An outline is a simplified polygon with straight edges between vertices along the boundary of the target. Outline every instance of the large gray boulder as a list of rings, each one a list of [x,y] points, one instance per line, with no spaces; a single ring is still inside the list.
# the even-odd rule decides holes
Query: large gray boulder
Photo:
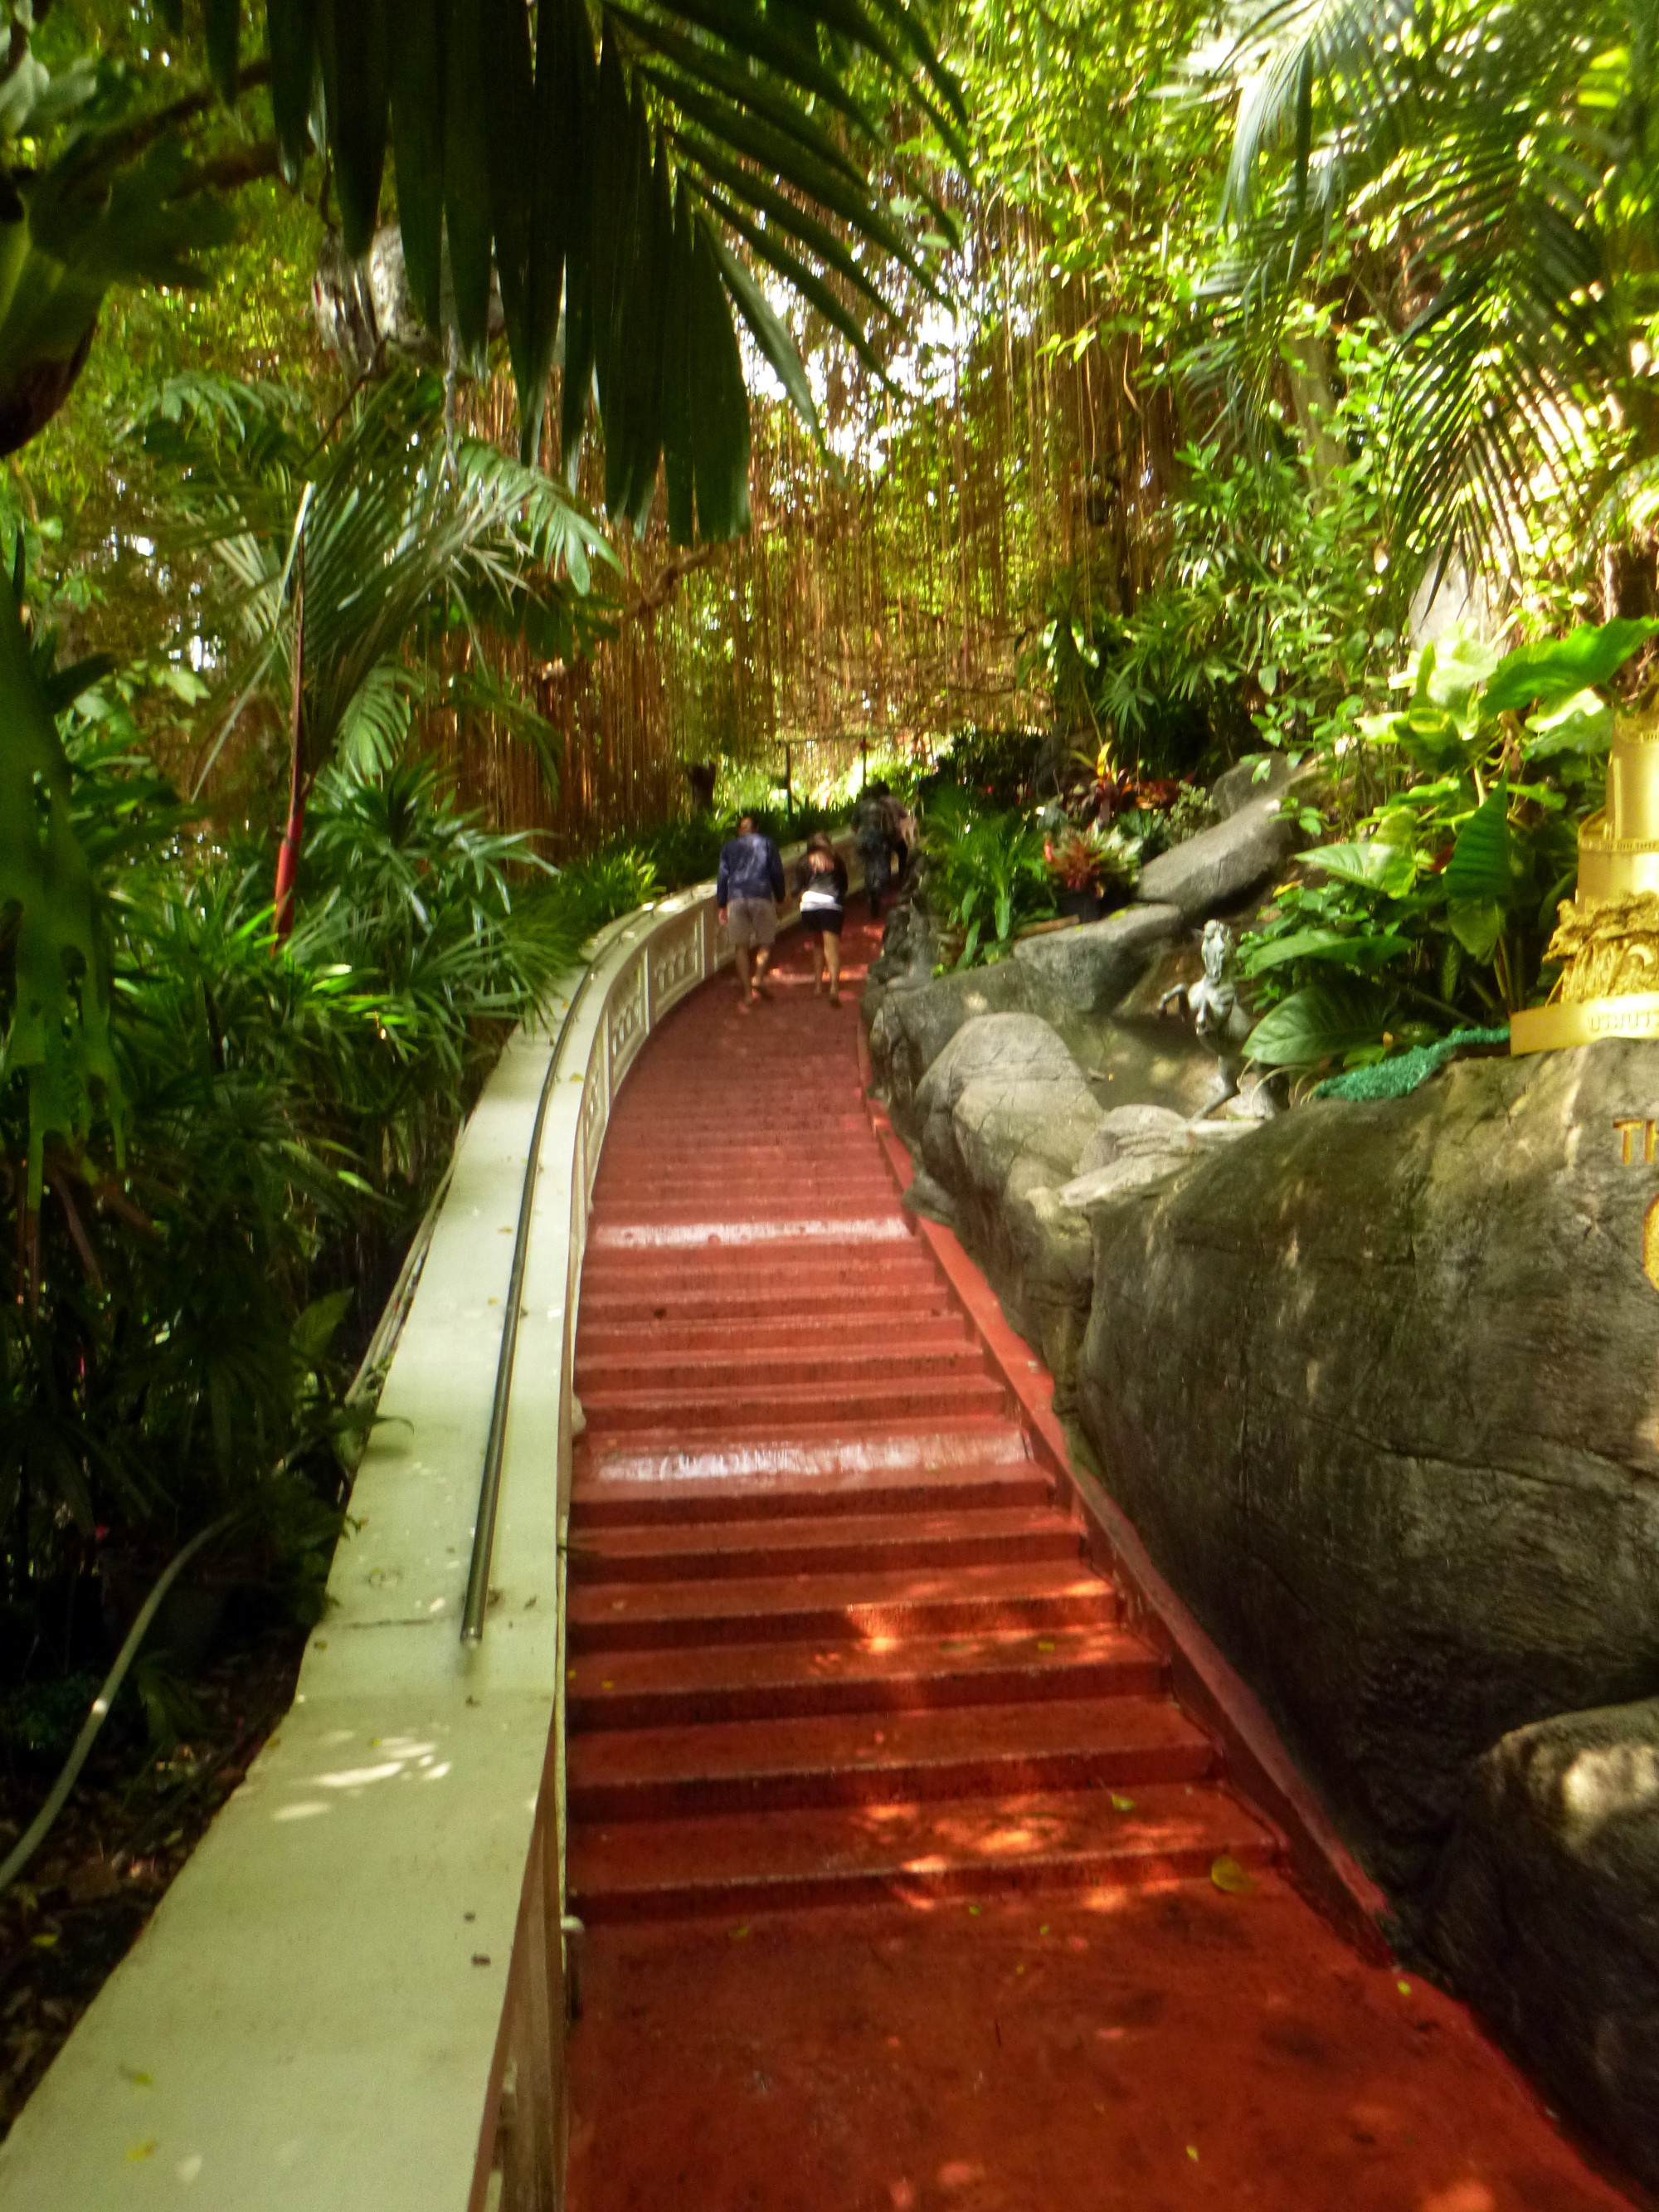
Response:
[[[1659,1194],[1641,1131],[1659,1093],[1659,1047],[1611,1042],[1533,1060],[1465,1061],[1408,1097],[1371,1105],[1318,1103],[1261,1126],[1186,1171],[1090,1208],[1095,1257],[1091,1312],[1077,1377],[1082,1419],[1111,1484],[1161,1567],[1270,1705],[1350,1838],[1409,1915],[1419,1904],[1456,1814],[1469,1764],[1507,1731],[1556,1713],[1644,1697],[1659,1679],[1659,1295],[1644,1271],[1644,1218]],[[1630,1165],[1619,1122],[1636,1120]]]
[[[1216,826],[1175,847],[1147,863],[1141,872],[1136,896],[1142,904],[1174,906],[1190,922],[1231,907],[1266,883],[1285,861],[1296,840],[1295,821],[1280,817],[1279,797],[1266,796],[1248,802]]]
[[[1156,958],[1183,933],[1186,921],[1181,910],[1174,905],[1133,905],[1098,922],[1020,940],[1014,945],[1014,958],[1036,973],[1066,1006],[1083,1012],[1109,1013],[1146,974]]]
[[[1458,1989],[1486,2013],[1511,2047],[1524,2054],[1547,2087],[1650,2185],[1659,2186],[1659,1698],[1558,1717],[1507,1735],[1474,1768],[1438,1886],[1428,1936],[1435,1956]]]
[[[924,1075],[963,1024],[993,1013],[1043,1013],[1052,1004],[1041,976],[1020,964],[1006,962],[924,981],[901,981],[867,988],[860,1005],[867,1031],[875,1089],[885,1102],[895,1127],[909,1140],[917,1133],[915,1096]]]
[[[1057,1402],[1066,1405],[1089,1303],[1093,1252],[1084,1212],[1060,1201],[1058,1189],[1073,1180],[1103,1117],[1086,1081],[1060,1037],[1048,1024],[1029,1014],[1008,1013],[976,1018],[960,1030],[928,1069],[915,1095],[921,1157],[933,1211],[939,1190],[949,1193],[952,1224],[984,1267],[1017,1328],[1041,1350],[1057,1384]]]
[[[1243,760],[1222,773],[1210,788],[1210,799],[1218,815],[1225,820],[1255,800],[1280,793],[1291,778],[1287,756],[1275,752],[1262,759]]]

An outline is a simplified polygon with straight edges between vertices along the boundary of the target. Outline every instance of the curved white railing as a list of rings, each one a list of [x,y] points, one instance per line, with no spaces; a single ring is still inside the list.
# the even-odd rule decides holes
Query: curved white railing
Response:
[[[308,1641],[294,1705],[0,2147],[0,2212],[115,2203],[240,2212],[350,2212],[394,2203],[404,2212],[547,2212],[563,2198],[563,2034],[571,1960],[563,1908],[563,1540],[572,1459],[572,1346],[591,1195],[612,1102],[651,1030],[731,956],[707,885],[631,915],[600,934],[579,989],[554,1003],[546,1028],[515,1034],[470,1119],[386,1382],[329,1583],[329,1612]],[[469,1559],[483,1528],[480,1475],[492,1458],[493,1542],[482,1547],[477,1641],[460,1636]]]

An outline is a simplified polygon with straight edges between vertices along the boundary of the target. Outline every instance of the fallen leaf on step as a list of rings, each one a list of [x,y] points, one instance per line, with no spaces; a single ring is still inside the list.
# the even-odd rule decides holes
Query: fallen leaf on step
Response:
[[[745,1924],[738,1926],[730,1931],[730,1940],[736,1941],[748,1937],[750,1933],[750,1928]]]
[[[1132,1797],[1112,1791],[1111,1802],[1114,1809],[1121,1813],[1127,1813],[1135,1809],[1136,1801]]]
[[[1211,1881],[1218,1889],[1228,1894],[1243,1895],[1254,1892],[1258,1887],[1255,1878],[1238,1862],[1230,1855],[1223,1854],[1213,1860],[1211,1869]]]

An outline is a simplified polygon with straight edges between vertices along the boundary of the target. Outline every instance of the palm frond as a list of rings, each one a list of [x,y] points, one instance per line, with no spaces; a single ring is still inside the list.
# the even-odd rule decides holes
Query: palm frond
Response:
[[[477,358],[487,343],[491,260],[498,273],[526,459],[536,456],[560,327],[564,331],[563,469],[572,483],[591,397],[605,440],[608,507],[639,520],[648,509],[661,462],[674,539],[730,537],[747,526],[747,392],[730,372],[739,314],[775,364],[794,349],[781,317],[756,313],[759,281],[734,248],[750,255],[864,346],[866,317],[885,312],[876,270],[889,260],[937,290],[928,256],[870,172],[891,156],[887,112],[898,101],[927,116],[955,160],[967,164],[967,119],[959,84],[938,56],[925,0],[264,0],[273,103],[284,163],[295,173],[310,151],[313,81],[319,76],[349,253],[366,252],[377,220],[390,149],[411,290],[428,322],[439,320],[447,260],[460,345]],[[214,0],[215,52],[222,72],[236,52],[240,0]],[[669,366],[698,391],[699,438],[681,434]],[[816,434],[807,383],[797,360],[779,373]]]
[[[1231,252],[1211,280],[1210,296],[1223,311],[1200,368],[1248,410],[1275,373],[1287,307],[1334,256],[1345,269],[1363,242],[1358,225],[1384,242],[1411,313],[1399,330],[1389,425],[1396,462],[1395,534],[1414,551],[1474,566],[1515,544],[1531,502],[1565,500],[1579,514],[1603,495],[1626,454],[1631,337],[1652,313],[1644,252],[1626,249],[1620,234],[1646,228],[1659,182],[1644,124],[1654,63],[1640,29],[1653,0],[1539,0],[1501,9],[1474,0],[1270,0],[1238,15],[1236,54],[1243,77],[1226,195]]]

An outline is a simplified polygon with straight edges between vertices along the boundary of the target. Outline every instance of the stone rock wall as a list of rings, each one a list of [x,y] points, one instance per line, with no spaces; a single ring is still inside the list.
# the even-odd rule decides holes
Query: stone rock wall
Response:
[[[1551,2094],[1590,2126],[1649,2185],[1659,2187],[1659,1698],[1633,1704],[1559,1716],[1507,1735],[1474,1765],[1432,1902],[1428,1942],[1442,1968],[1536,2070]]]
[[[1063,1041],[1048,1024],[1030,1014],[1008,1013],[976,1019],[960,1030],[930,1066],[915,1094],[921,1158],[933,1188],[948,1193],[953,1224],[981,1261],[1017,1328],[1041,1350],[1057,1383],[1057,1402],[1066,1403],[1089,1304],[1093,1255],[1084,1212],[1060,1201],[1057,1189],[1072,1180],[1104,1117]]]
[[[1091,1206],[1096,1273],[1078,1384],[1085,1427],[1154,1558],[1279,1717],[1361,1855],[1409,1911],[1419,1911],[1474,1762],[1505,1732],[1559,1712],[1639,1698],[1659,1686],[1659,1297],[1644,1270],[1644,1217],[1659,1194],[1659,1164],[1646,1165],[1642,1127],[1659,1104],[1659,1050],[1611,1042],[1569,1054],[1464,1063],[1406,1099],[1374,1105],[1315,1104],[1263,1126],[1222,1153],[1148,1189]],[[1617,1123],[1636,1119],[1633,1162]]]

